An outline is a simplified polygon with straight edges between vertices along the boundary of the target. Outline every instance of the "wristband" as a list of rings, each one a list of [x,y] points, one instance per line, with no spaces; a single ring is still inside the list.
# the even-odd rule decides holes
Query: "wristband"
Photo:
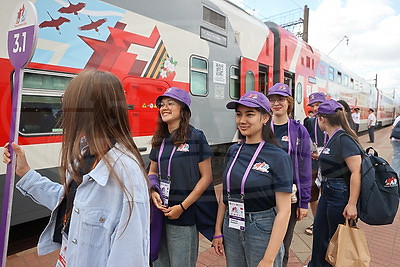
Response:
[[[213,236],[214,239],[221,238],[223,237],[222,233],[221,235]]]
[[[180,204],[179,204],[183,211],[185,212],[186,210],[181,202]]]

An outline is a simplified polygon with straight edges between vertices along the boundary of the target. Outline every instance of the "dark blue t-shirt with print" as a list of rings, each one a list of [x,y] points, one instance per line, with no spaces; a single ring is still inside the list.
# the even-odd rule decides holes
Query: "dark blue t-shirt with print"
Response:
[[[200,178],[198,163],[199,163],[212,156],[213,154],[204,134],[201,130],[191,127],[191,131],[188,140],[177,148],[172,158],[171,165],[171,181],[168,207],[179,205],[192,191]],[[166,223],[178,225],[195,225],[195,214],[194,205],[192,205],[183,212],[179,218],[175,220],[171,220],[166,217],[163,218]],[[168,164],[170,156],[174,146],[170,139],[170,135],[167,135],[165,142],[165,146],[161,156],[161,178],[166,180],[168,171]],[[152,161],[158,162],[158,158],[160,147],[151,149],[149,157]]]
[[[348,184],[351,173],[345,161],[345,158],[356,155],[362,155],[355,141],[349,135],[345,134],[339,137],[340,133],[341,134],[346,132],[342,130],[338,130],[328,142],[326,146],[319,156],[319,165],[321,169],[321,176],[329,178],[345,178]]]
[[[318,146],[316,147],[323,147],[325,142],[326,142],[328,137],[320,128],[318,124],[316,116],[312,118],[309,118],[304,126],[306,128],[310,135],[310,137],[313,143],[314,143]],[[312,159],[312,168],[313,170],[317,170],[318,168],[318,160],[316,160]],[[317,139],[315,139],[315,125],[317,128]]]
[[[275,192],[292,192],[293,174],[291,160],[288,154],[284,152],[281,148],[269,143],[265,143],[254,163],[245,183],[244,194],[245,192],[244,203],[246,212],[254,212],[267,210],[276,206]],[[223,199],[225,204],[228,204],[226,175],[240,146],[243,146],[237,159],[232,169],[230,178],[231,192],[231,198],[240,199],[241,184],[243,176],[259,144],[234,144],[228,149],[227,162],[223,175]]]
[[[289,146],[288,124],[288,123],[286,123],[282,125],[275,125],[274,123],[274,132],[277,140],[279,144],[284,151],[288,152]]]

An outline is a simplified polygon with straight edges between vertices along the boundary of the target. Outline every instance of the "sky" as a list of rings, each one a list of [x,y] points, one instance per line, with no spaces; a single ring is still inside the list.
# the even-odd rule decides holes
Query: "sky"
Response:
[[[298,9],[301,16],[305,4],[310,8],[309,21],[309,44],[323,53],[328,55],[333,59],[372,83],[374,83],[375,75],[378,74],[378,88],[383,90],[391,96],[395,90],[396,99],[400,97],[400,0],[282,0],[278,1],[272,0],[230,0],[263,20],[288,11]]]

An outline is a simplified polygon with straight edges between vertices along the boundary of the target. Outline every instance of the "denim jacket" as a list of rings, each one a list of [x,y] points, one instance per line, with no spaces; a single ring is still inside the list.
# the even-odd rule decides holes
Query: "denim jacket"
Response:
[[[93,170],[83,176],[83,180],[77,189],[72,212],[67,247],[67,266],[148,266],[149,259],[150,217],[150,211],[148,187],[144,176],[134,157],[124,150],[125,149],[117,143],[106,155],[110,161],[113,169],[126,188],[130,195],[129,199],[117,181],[110,176],[110,172],[103,158]],[[31,197],[34,201],[52,210],[50,220],[40,237],[37,249],[39,255],[47,254],[60,248],[61,244],[53,242],[53,237],[56,221],[58,207],[64,196],[65,186],[50,180],[31,169],[16,185],[23,195]],[[67,177],[67,181],[71,181],[71,177]],[[129,205],[133,198],[133,206]]]

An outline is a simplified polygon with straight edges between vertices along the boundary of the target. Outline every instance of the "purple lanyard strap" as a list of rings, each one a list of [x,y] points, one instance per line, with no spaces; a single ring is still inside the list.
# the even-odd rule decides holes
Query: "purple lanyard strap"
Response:
[[[342,129],[340,126],[339,128],[335,130],[329,138],[327,142],[325,143],[324,148],[325,150],[326,146],[330,143],[329,142],[332,138],[338,131],[342,130]]]
[[[250,171],[253,165],[253,164],[260,152],[266,141],[262,140],[259,145],[252,158],[242,178],[241,187],[241,192],[242,200],[244,197],[244,186]],[[230,198],[230,175],[233,167],[243,146],[243,143],[239,148],[235,156],[235,157],[230,166],[226,177],[228,198],[229,196]]]
[[[290,119],[288,119],[288,131],[287,129],[288,133],[288,154],[290,155],[291,150],[291,146],[290,131]],[[274,131],[274,125],[272,119],[271,121],[271,127],[273,133]]]
[[[317,145],[318,143],[317,129],[318,125],[318,119],[319,118],[315,117],[315,125],[314,129],[315,139],[314,141]],[[324,130],[324,147],[327,143],[327,134]]]
[[[161,180],[161,156],[163,152],[165,145],[165,139],[163,139],[163,140],[160,147],[158,158],[158,166],[159,176]],[[170,175],[171,164],[173,155],[174,154],[176,150],[176,146],[174,146],[170,156],[169,158],[168,165],[168,170],[167,177],[169,180],[171,176]]]

